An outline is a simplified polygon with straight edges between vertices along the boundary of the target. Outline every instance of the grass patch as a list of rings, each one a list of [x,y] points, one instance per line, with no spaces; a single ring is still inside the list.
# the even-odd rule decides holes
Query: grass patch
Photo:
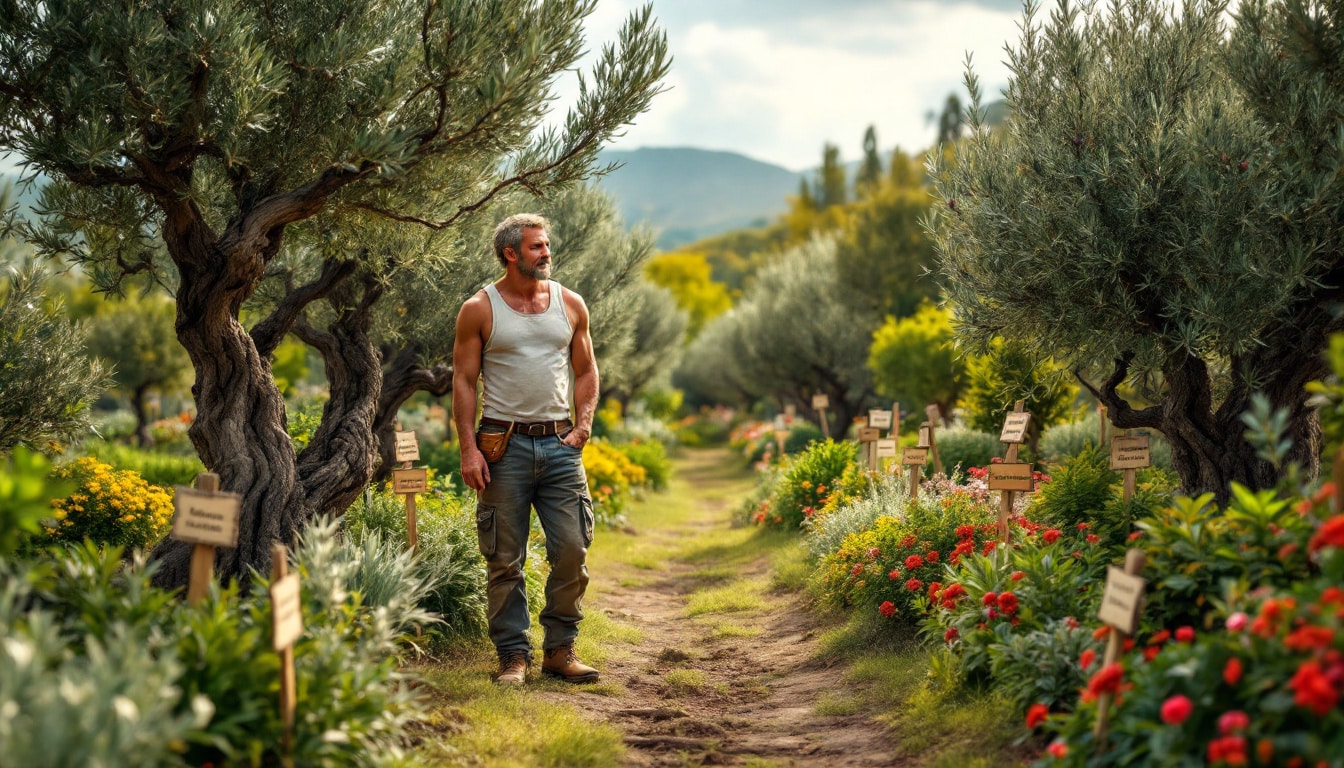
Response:
[[[848,716],[858,713],[862,708],[861,702],[853,696],[834,692],[827,692],[822,694],[814,708],[815,713],[820,716]]]
[[[767,606],[766,602],[761,596],[762,586],[751,582],[739,582],[725,586],[696,592],[689,597],[685,614],[689,617],[712,614],[762,610]]]
[[[712,631],[713,638],[743,638],[754,637],[760,634],[762,630],[757,627],[751,627],[739,625],[727,622],[721,622],[714,625]]]
[[[698,670],[686,669],[676,669],[667,673],[664,679],[668,695],[677,696],[695,693],[704,688],[707,683],[704,673]]]

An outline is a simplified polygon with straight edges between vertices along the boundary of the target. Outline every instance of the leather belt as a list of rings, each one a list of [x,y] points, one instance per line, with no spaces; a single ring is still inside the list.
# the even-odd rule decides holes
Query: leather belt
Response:
[[[483,416],[480,423],[508,428],[512,426],[515,434],[531,436],[542,436],[555,435],[572,427],[572,421],[567,418],[562,420],[535,422],[512,422]]]

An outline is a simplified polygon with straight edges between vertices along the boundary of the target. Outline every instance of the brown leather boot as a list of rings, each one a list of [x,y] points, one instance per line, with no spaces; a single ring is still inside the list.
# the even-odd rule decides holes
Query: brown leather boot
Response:
[[[498,674],[493,678],[494,682],[501,685],[520,686],[525,682],[526,673],[530,662],[530,653],[520,650],[512,650],[500,652],[500,666]]]
[[[544,674],[559,678],[569,683],[588,683],[597,681],[599,674],[597,670],[582,663],[579,659],[570,645],[544,651],[544,657],[542,668]]]

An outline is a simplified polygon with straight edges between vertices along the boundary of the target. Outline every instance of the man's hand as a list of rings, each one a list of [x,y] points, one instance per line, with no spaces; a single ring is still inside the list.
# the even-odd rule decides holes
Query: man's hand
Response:
[[[565,436],[560,439],[562,443],[571,447],[581,450],[590,438],[591,432],[589,428],[576,426],[568,432]]]
[[[484,491],[490,481],[490,475],[488,464],[479,449],[474,445],[474,436],[471,443],[463,442],[461,456],[461,471],[463,479],[467,486],[479,493]]]

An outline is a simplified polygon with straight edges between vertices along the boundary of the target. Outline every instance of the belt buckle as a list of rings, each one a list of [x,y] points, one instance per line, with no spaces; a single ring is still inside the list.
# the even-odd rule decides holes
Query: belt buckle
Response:
[[[547,430],[548,424],[543,422],[539,422],[535,423],[530,423],[523,425],[525,434],[529,436],[544,436],[548,434]]]

